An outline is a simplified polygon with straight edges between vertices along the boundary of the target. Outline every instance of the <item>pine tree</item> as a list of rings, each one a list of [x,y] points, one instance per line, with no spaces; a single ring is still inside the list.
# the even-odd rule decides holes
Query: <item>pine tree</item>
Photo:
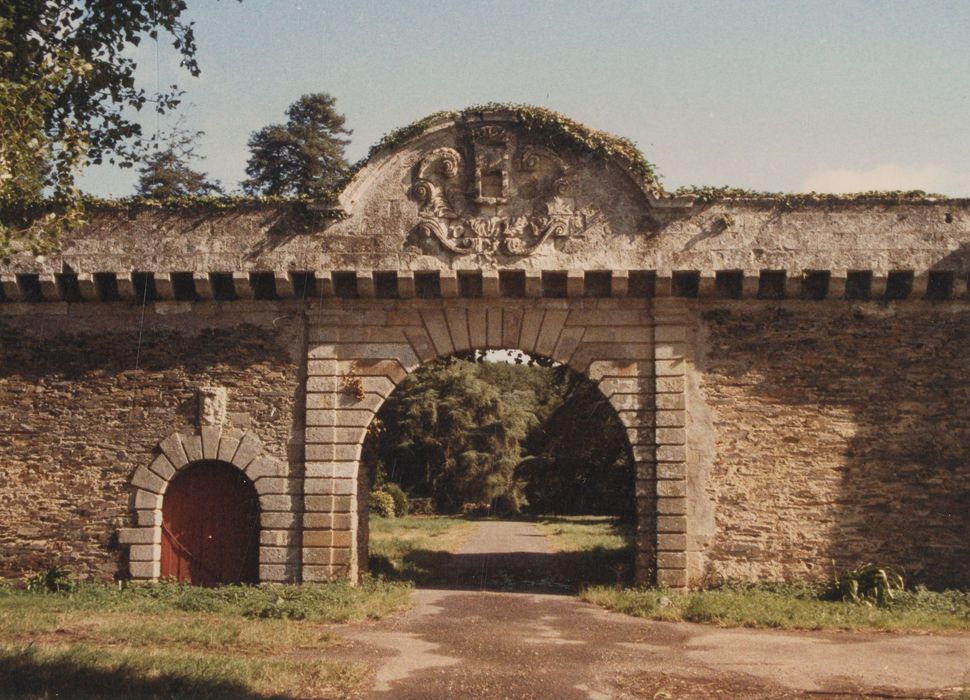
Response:
[[[160,144],[163,146],[147,157],[139,170],[140,174],[137,186],[137,194],[142,197],[157,199],[185,196],[200,196],[223,193],[222,186],[216,181],[210,181],[207,175],[191,168],[188,163],[199,158],[196,152],[197,140],[204,132],[187,132],[180,123],[163,137]]]
[[[253,194],[323,197],[338,183],[348,167],[343,151],[349,140],[341,137],[350,135],[352,131],[345,128],[345,117],[335,112],[335,98],[325,93],[316,93],[303,96],[286,110],[288,121],[284,124],[269,125],[253,134],[248,144],[251,154],[246,170],[249,179],[243,182],[244,190]]]

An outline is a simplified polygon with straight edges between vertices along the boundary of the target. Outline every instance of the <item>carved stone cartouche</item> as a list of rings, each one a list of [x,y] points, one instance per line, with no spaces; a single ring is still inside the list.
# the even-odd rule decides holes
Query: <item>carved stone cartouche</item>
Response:
[[[523,257],[529,255],[551,237],[582,237],[594,212],[591,208],[577,209],[571,190],[570,172],[563,159],[549,148],[529,144],[518,146],[516,134],[503,125],[489,124],[475,127],[459,137],[458,148],[441,147],[431,150],[416,164],[409,195],[418,205],[419,220],[414,232],[418,240],[435,239],[444,249],[461,256],[473,256],[480,262],[494,263],[499,257]],[[469,157],[463,156],[459,148],[464,148]]]

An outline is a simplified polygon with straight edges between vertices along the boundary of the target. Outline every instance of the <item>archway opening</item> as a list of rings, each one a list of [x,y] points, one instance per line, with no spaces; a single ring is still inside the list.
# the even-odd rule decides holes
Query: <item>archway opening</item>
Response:
[[[403,381],[380,408],[363,446],[361,477],[361,560],[372,572],[425,584],[455,587],[573,591],[585,584],[622,583],[633,579],[637,514],[634,464],[626,431],[613,407],[594,383],[564,365],[513,349],[464,352],[423,366]]]
[[[188,466],[173,479],[164,495],[162,511],[161,577],[199,585],[211,586],[235,583],[258,583],[259,531],[259,505],[257,492],[247,476],[233,465],[218,461],[200,461]]]

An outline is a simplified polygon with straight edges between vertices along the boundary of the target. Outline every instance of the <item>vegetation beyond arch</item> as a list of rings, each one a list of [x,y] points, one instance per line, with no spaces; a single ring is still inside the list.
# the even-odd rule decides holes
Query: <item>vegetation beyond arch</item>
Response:
[[[595,384],[565,365],[522,353],[505,354],[510,361],[485,362],[486,353],[472,351],[425,364],[404,380],[385,402],[372,425],[363,450],[363,461],[374,489],[394,483],[438,512],[453,513],[475,508],[501,513],[535,512],[565,514],[613,514],[632,519],[635,512],[633,463],[625,430],[614,409]]]

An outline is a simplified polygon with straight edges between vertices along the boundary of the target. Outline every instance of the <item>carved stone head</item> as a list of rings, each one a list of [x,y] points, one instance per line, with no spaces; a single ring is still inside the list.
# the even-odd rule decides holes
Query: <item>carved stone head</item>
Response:
[[[228,393],[226,387],[203,387],[198,390],[198,421],[200,427],[207,426],[221,427],[225,423],[227,409]]]

